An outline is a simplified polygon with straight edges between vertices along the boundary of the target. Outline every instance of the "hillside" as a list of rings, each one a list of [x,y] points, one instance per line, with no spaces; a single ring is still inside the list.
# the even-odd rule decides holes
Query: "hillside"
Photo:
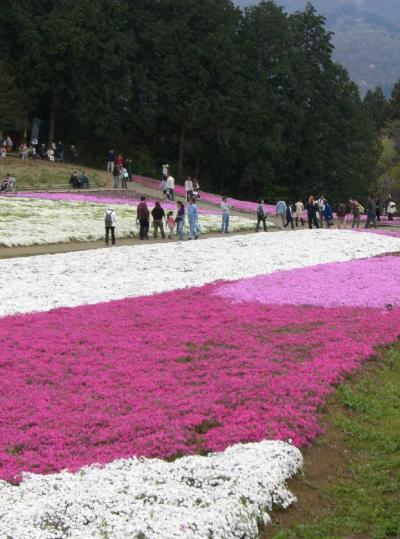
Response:
[[[400,78],[400,3],[396,0],[313,0],[313,4],[317,9],[326,15],[328,28],[334,32],[335,56],[336,60],[346,66],[353,80],[357,82],[362,93],[377,86],[382,86],[385,94],[389,95],[394,83]],[[307,0],[276,0],[289,12],[303,9]],[[238,5],[244,7],[252,3],[248,0],[237,0]]]

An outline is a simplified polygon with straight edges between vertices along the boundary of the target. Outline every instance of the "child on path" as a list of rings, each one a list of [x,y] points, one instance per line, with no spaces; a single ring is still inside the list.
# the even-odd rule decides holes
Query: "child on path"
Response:
[[[168,239],[172,239],[173,238],[173,234],[175,227],[175,220],[173,215],[174,215],[172,211],[169,211],[167,214],[167,226],[169,230]]]

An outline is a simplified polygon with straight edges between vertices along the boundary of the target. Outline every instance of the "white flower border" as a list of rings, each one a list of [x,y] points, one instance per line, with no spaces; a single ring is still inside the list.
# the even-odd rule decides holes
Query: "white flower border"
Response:
[[[0,289],[0,316],[27,312],[44,311],[63,306],[70,307],[138,296],[143,296],[188,287],[194,287],[220,280],[232,280],[323,263],[364,258],[381,254],[400,251],[400,239],[372,234],[362,234],[348,231],[306,230],[308,231],[249,234],[204,240],[121,247],[1,260],[0,269],[4,284]]]
[[[111,205],[102,203],[77,202],[28,198],[0,198],[0,246],[12,247],[17,246],[43,245],[76,241],[81,242],[85,241],[104,240],[104,212]],[[138,229],[136,225],[136,208],[131,205],[120,205],[114,206],[117,214],[117,221],[116,234],[118,239],[138,237]],[[216,232],[221,231],[221,215],[200,214],[199,220],[203,233]],[[241,216],[230,216],[230,232],[237,232],[255,229],[255,221]],[[275,225],[268,223],[269,228]]]
[[[102,468],[94,466],[83,468],[79,474],[62,473],[45,476],[27,474],[18,487],[0,481],[0,536],[16,539],[62,539],[66,538],[81,539],[98,538],[121,539],[133,538],[138,539],[203,539],[254,538],[258,536],[258,523],[261,519],[266,525],[270,520],[269,513],[273,506],[286,509],[295,499],[285,486],[288,480],[302,468],[302,456],[298,449],[282,442],[264,442],[233,446],[222,452],[205,457],[197,456],[185,457],[171,463],[155,459],[136,459],[118,460]]]

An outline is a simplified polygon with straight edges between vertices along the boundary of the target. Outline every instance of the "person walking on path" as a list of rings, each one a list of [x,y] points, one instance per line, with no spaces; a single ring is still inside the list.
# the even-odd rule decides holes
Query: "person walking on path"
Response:
[[[107,157],[107,171],[112,173],[114,168],[115,160],[115,155],[114,150],[110,150]]]
[[[177,215],[175,220],[177,228],[177,232],[179,240],[183,242],[184,236],[184,229],[185,213],[185,209],[184,205],[181,201],[177,201]]]
[[[333,213],[331,205],[330,205],[328,200],[325,200],[324,217],[325,223],[326,221],[326,227],[329,229],[332,225],[333,227]]]
[[[111,231],[111,241],[112,245],[115,245],[116,241],[115,236],[115,231],[117,220],[116,212],[111,208],[110,208],[106,210],[105,217],[105,242],[107,246],[109,243],[109,239],[110,233]]]
[[[337,209],[338,225],[339,229],[347,227],[345,222],[347,214],[347,208],[345,203],[344,202],[340,202]]]
[[[266,214],[264,206],[264,201],[260,199],[257,209],[257,219],[256,232],[260,231],[259,230],[260,223],[262,222],[264,231],[265,232],[267,231],[266,222]]]
[[[381,204],[380,199],[376,199],[376,213],[377,221],[380,222],[381,220]]]
[[[157,239],[158,237],[158,230],[160,230],[161,235],[162,239],[165,239],[164,225],[163,222],[165,219],[165,212],[163,208],[161,207],[160,202],[156,201],[155,203],[155,207],[153,209],[151,213],[153,218],[154,238]]]
[[[189,240],[198,239],[200,234],[200,226],[198,220],[198,211],[196,203],[193,197],[190,201],[188,209],[189,231]]]
[[[286,204],[286,222],[284,226],[285,230],[287,226],[291,225],[291,229],[294,230],[294,229],[293,208],[291,204],[288,201]]]
[[[193,184],[192,180],[190,176],[188,176],[186,180],[184,185],[186,194],[186,200],[188,203],[193,196],[193,192],[194,190],[193,188]]]
[[[318,207],[319,221],[319,225],[322,229],[323,227],[324,213],[326,201],[324,195],[321,195],[317,202]]]
[[[393,212],[389,212],[389,207],[391,207],[394,202],[394,206],[396,206],[396,204],[394,201],[391,193],[389,193],[387,198],[385,207],[387,214],[389,220],[392,221],[394,217],[394,216]]]
[[[350,200],[351,206],[351,211],[353,219],[352,220],[352,228],[359,228],[360,224],[360,206],[357,200]]]
[[[139,222],[140,227],[139,234],[140,240],[148,239],[149,223],[149,210],[146,203],[146,197],[142,196],[138,205],[137,210],[137,222]]]
[[[367,210],[367,219],[365,224],[365,228],[367,229],[370,227],[371,221],[375,229],[376,228],[377,228],[376,205],[376,204],[372,197],[368,197]]]
[[[222,200],[220,207],[222,212],[222,218],[221,233],[223,234],[227,234],[229,230],[230,209],[231,207],[229,203],[228,202],[226,197],[223,197]]]
[[[175,200],[174,193],[175,185],[175,181],[172,175],[169,175],[166,181],[166,184],[167,196],[169,200],[173,201]]]
[[[173,215],[174,215],[172,211],[169,211],[167,214],[166,222],[168,230],[169,230],[168,239],[173,239],[173,236],[176,224],[175,220]]]
[[[318,230],[319,226],[319,223],[317,217],[317,207],[313,197],[311,196],[310,195],[307,206],[307,213],[309,230],[313,228],[314,225]]]
[[[278,218],[279,222],[279,226],[281,230],[284,230],[286,222],[286,218],[287,206],[285,201],[281,200],[277,202],[276,207],[276,214]]]
[[[396,204],[392,198],[387,207],[387,212],[388,218],[391,222],[392,221],[394,220],[394,216],[397,211]]]
[[[304,205],[301,200],[295,203],[295,223],[297,228],[299,225],[299,220],[301,223],[302,227],[304,227],[304,220],[303,216],[304,212]]]

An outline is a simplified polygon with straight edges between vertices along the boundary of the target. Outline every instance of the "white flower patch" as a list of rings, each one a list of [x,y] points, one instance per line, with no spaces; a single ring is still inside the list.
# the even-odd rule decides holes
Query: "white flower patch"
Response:
[[[136,459],[118,460],[102,468],[93,466],[84,468],[76,475],[66,472],[45,476],[27,474],[20,485],[15,487],[0,480],[0,537],[18,539],[87,539],[92,538],[131,539],[201,539],[258,538],[258,521],[269,522],[272,505],[285,509],[296,500],[285,486],[287,480],[300,471],[303,457],[297,448],[282,442],[266,441],[258,443],[236,445],[207,457],[195,456],[185,457],[171,463],[155,459]]]
[[[3,279],[3,285],[0,290],[0,315],[47,310],[63,306],[73,306],[146,295],[209,283],[219,280],[232,280],[323,263],[364,258],[381,254],[400,251],[400,239],[369,234],[360,234],[348,231],[307,230],[294,232],[261,233],[193,241],[109,248],[52,255],[10,259],[0,261],[0,273]]]
[[[76,202],[28,198],[1,198],[0,203],[0,244],[7,247],[51,244],[75,241],[91,241],[104,239],[104,212],[110,205],[98,203]],[[138,229],[136,225],[136,207],[121,204],[116,207],[118,221],[116,231],[118,238],[138,237]],[[204,233],[221,231],[221,215],[199,215],[199,222]],[[230,231],[235,232],[255,229],[255,221],[244,217],[236,216],[230,216]],[[273,227],[273,222],[268,224]]]

